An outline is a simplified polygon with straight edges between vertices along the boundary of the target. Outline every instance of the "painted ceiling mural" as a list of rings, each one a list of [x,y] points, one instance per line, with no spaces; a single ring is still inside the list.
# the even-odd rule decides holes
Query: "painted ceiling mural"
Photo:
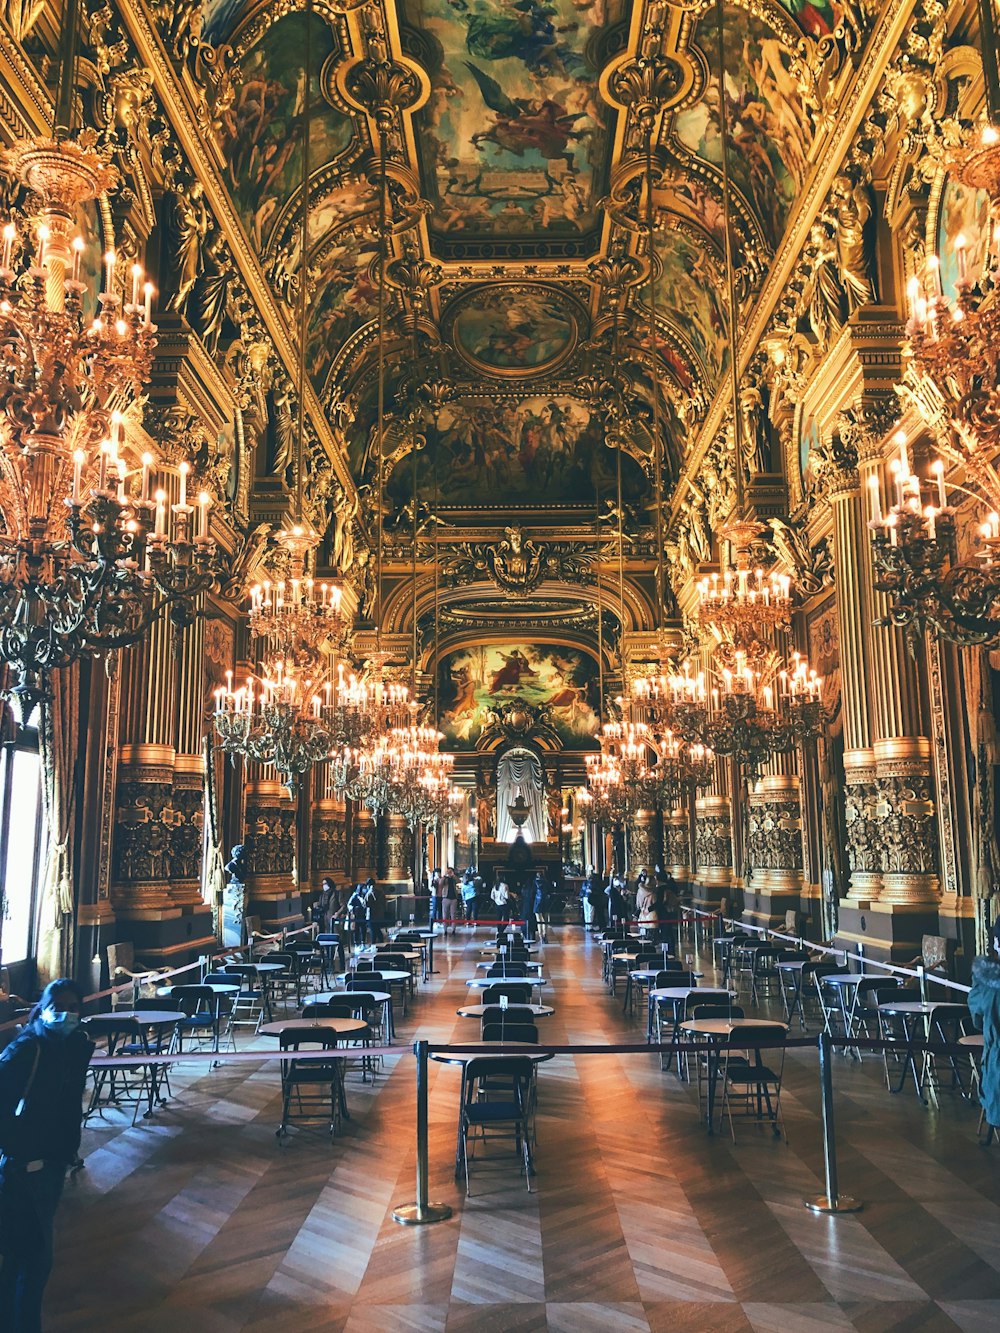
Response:
[[[595,226],[606,173],[608,134],[613,113],[599,98],[589,52],[594,36],[620,16],[620,0],[403,0],[406,20],[429,36],[441,53],[440,65],[432,71],[432,96],[419,117],[419,140],[425,188],[432,204],[431,229],[445,237],[469,235],[536,236],[540,233],[584,233]]]

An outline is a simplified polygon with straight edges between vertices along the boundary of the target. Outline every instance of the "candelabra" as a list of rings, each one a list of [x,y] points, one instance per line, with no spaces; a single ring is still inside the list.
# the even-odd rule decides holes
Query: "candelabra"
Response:
[[[150,498],[151,455],[130,470],[125,457],[121,409],[140,396],[149,375],[156,338],[151,316],[152,289],[138,264],[130,269],[130,301],[118,293],[114,250],[104,256],[102,290],[92,294],[80,274],[85,244],[76,231],[77,209],[117,183],[117,173],[92,146],[92,136],[81,134],[76,139],[20,141],[0,156],[0,169],[27,187],[38,200],[26,240],[12,222],[3,227],[0,266],[0,500],[5,530],[0,538],[0,655],[13,669],[13,690],[25,715],[47,696],[47,674],[85,655],[106,653],[137,641],[165,608],[177,627],[188,623],[199,595],[217,585],[221,571],[207,528],[207,495],[199,506],[200,525],[192,531],[193,507],[186,505],[186,464],[181,465],[181,502],[171,506],[169,531],[165,497]]]
[[[590,794],[590,808],[597,819],[605,823],[622,823],[633,818],[638,811],[655,807],[658,794],[649,759],[655,752],[655,737],[647,723],[632,721],[614,721],[602,726],[600,753],[586,755],[587,789]]]
[[[713,750],[699,741],[688,741],[668,727],[659,740],[657,762],[652,771],[652,775],[658,786],[661,807],[669,808],[677,804],[688,791],[703,789],[711,784],[715,768],[715,756]]]
[[[318,535],[303,523],[298,523],[278,534],[277,543],[283,555],[284,575],[275,582],[265,581],[250,590],[249,630],[264,654],[277,658],[296,668],[325,674],[325,651],[338,642],[345,627],[341,613],[342,591],[337,584],[315,581],[308,573],[308,558],[318,543]]]
[[[931,630],[960,645],[995,644],[1000,638],[1000,558],[1000,479],[993,461],[1000,446],[1000,306],[997,302],[997,264],[1000,253],[1000,131],[988,124],[972,146],[956,154],[956,172],[969,187],[990,193],[993,224],[990,252],[981,275],[969,274],[965,236],[958,234],[954,243],[958,272],[954,301],[944,297],[937,256],[929,256],[922,277],[912,277],[908,286],[906,366],[899,393],[929,429],[941,457],[932,462],[928,478],[911,473],[905,433],[896,434],[899,457],[894,462],[894,492],[884,510],[877,479],[872,477],[872,549],[877,588],[891,598],[885,621],[903,627],[911,637]],[[979,550],[960,550],[956,522],[961,508],[981,512],[986,522],[969,523],[970,531],[983,534]],[[948,485],[948,466],[962,475],[962,486]]]

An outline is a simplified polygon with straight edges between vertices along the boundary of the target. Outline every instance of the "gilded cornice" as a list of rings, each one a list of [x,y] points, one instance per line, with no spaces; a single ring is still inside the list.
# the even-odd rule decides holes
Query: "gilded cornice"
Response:
[[[836,121],[831,125],[829,135],[820,143],[811,175],[798,194],[794,218],[787,227],[763,285],[745,323],[737,352],[738,371],[742,377],[755,355],[777,304],[782,298],[798,264],[810,230],[824,206],[836,176],[842,172],[844,162],[878,92],[880,84],[920,0],[885,0],[848,88],[838,102]],[[716,391],[675,492],[670,519],[676,518],[685,491],[684,478],[696,476],[703,458],[721,426],[729,405],[731,390],[728,378]]]
[[[0,122],[8,131],[11,139],[27,134],[50,133],[52,128],[52,106],[48,91],[41,82],[34,67],[25,57],[20,47],[13,39],[4,25],[0,24]]]
[[[237,216],[219,172],[217,159],[196,116],[196,109],[187,90],[183,88],[146,5],[140,0],[121,0],[121,20],[136,48],[138,60],[152,71],[154,89],[189,166],[204,188],[205,196],[278,357],[293,382],[298,382],[298,352],[258,259]],[[356,487],[344,453],[323,412],[318,396],[307,380],[305,396],[306,410],[341,485],[353,496]]]

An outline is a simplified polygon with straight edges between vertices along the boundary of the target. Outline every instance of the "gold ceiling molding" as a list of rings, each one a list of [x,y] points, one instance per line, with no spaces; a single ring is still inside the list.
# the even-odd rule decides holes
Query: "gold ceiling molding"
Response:
[[[259,261],[238,218],[220,174],[217,150],[196,117],[196,100],[189,87],[183,86],[145,7],[130,0],[121,0],[120,15],[141,63],[152,71],[154,89],[185,158],[204,189],[206,201],[218,224],[275,351],[287,374],[294,379],[297,373],[298,357],[296,346]],[[306,382],[305,405],[321,445],[337,475],[338,482],[352,495],[357,491],[347,459],[327,421],[320,402],[311,384]],[[303,8],[298,4],[289,4],[287,12]]]
[[[768,273],[743,326],[737,357],[739,375],[747,369],[797,266],[813,224],[824,207],[835,178],[843,172],[843,164],[879,90],[882,81],[919,6],[919,0],[884,0],[860,60],[849,72],[847,86],[837,99],[837,119],[822,119],[814,150],[815,162],[810,176],[798,193],[793,217],[787,226]],[[717,434],[729,405],[731,390],[728,383],[718,386],[673,496],[669,521],[676,521],[684,494],[684,479],[697,475],[702,459]]]

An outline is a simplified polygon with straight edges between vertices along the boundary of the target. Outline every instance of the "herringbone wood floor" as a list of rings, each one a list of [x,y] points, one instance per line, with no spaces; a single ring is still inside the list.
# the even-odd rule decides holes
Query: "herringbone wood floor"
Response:
[[[644,1055],[559,1058],[540,1071],[536,1192],[529,1195],[514,1170],[482,1169],[468,1201],[452,1177],[458,1071],[431,1067],[431,1197],[452,1203],[455,1215],[446,1223],[408,1230],[392,1222],[391,1207],[414,1198],[414,1061],[396,1058],[374,1088],[350,1077],[351,1120],[335,1143],[303,1132],[282,1148],[273,1137],[280,1111],[276,1065],[231,1064],[173,1079],[173,1100],[153,1121],[133,1129],[117,1114],[85,1132],[86,1171],[66,1193],[58,1221],[56,1266],[47,1295],[49,1333],[219,1333],[327,1330],[544,1330],[776,1330],[994,1330],[1000,1327],[1000,1151],[976,1146],[977,1109],[946,1092],[938,1110],[923,1108],[912,1093],[890,1098],[871,1059],[860,1070],[838,1056],[836,1073],[841,1185],[867,1202],[857,1217],[822,1218],[804,1211],[802,1200],[821,1191],[822,1167],[815,1054],[789,1057],[784,1106],[788,1145],[749,1125],[738,1129],[738,1141],[704,1135],[691,1089]],[[633,1039],[642,1031],[601,986],[599,947],[566,926],[544,952],[555,1016],[540,1021],[543,1038],[565,1043]],[[479,954],[466,932],[436,950],[438,971],[399,1025],[400,1040],[478,1037],[476,1022],[455,1017]]]

